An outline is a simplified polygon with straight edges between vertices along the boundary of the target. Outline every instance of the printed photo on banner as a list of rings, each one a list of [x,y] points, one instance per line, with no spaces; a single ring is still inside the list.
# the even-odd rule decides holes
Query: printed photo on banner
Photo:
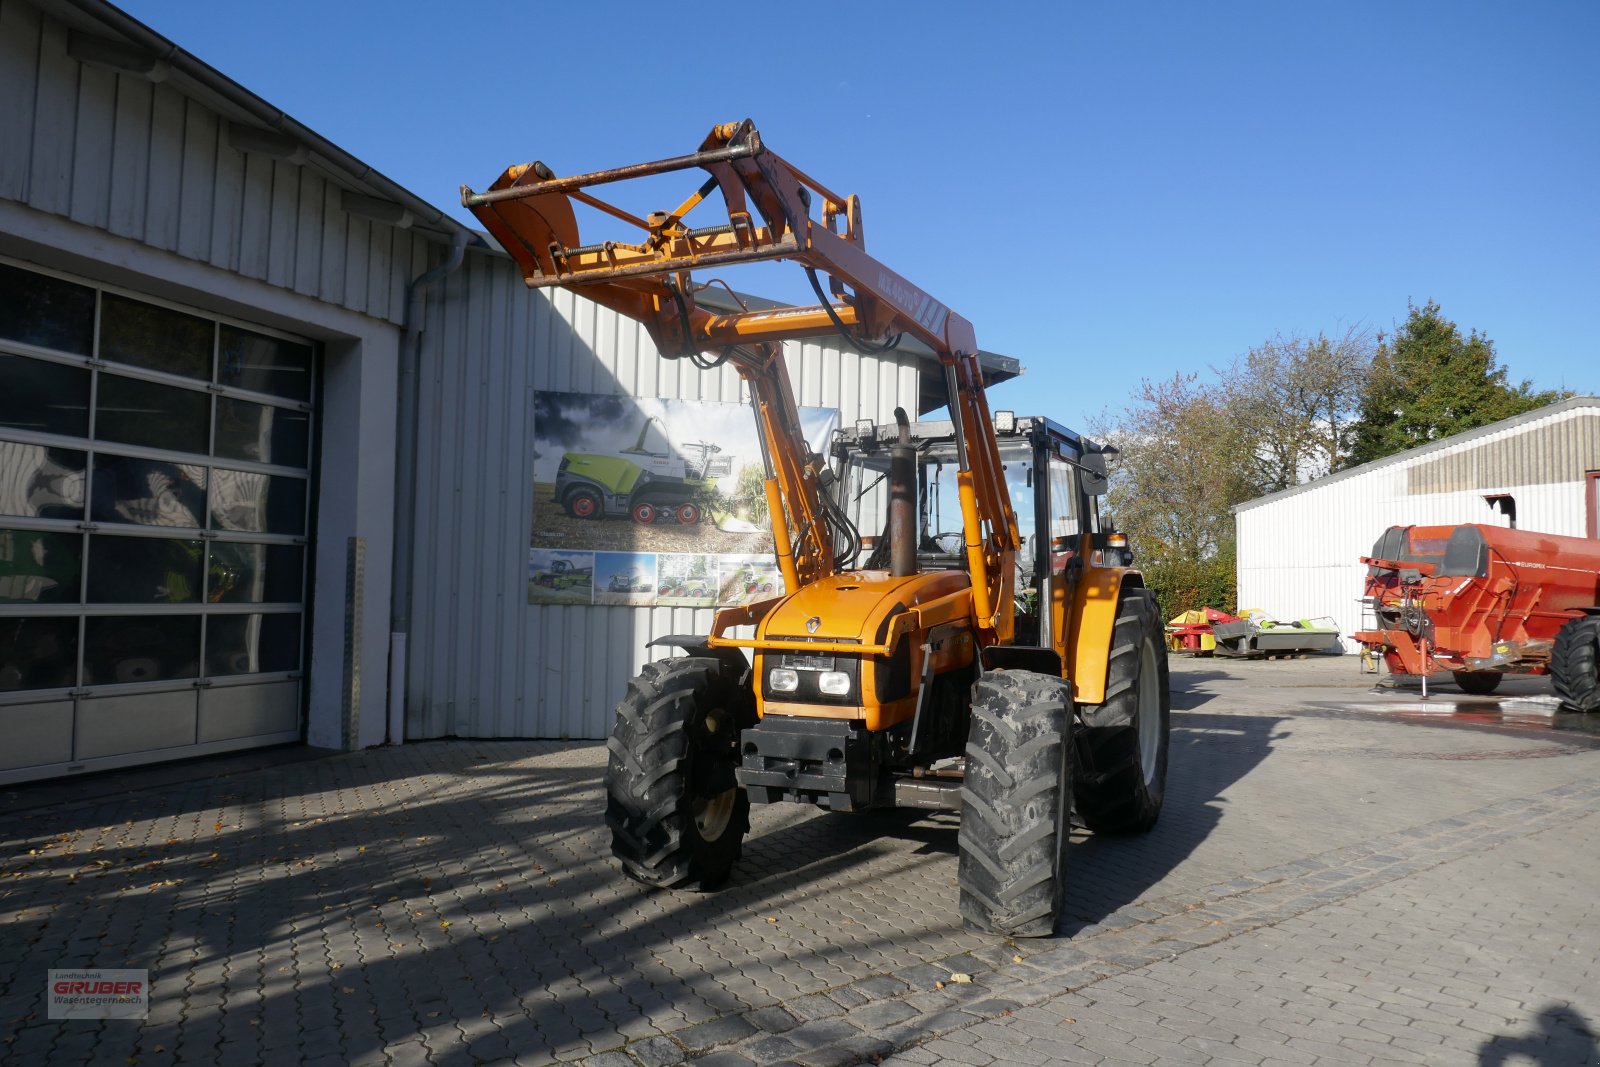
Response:
[[[593,603],[597,605],[630,606],[653,606],[656,596],[656,555],[652,553],[612,552],[595,552]]]
[[[704,554],[663,554],[658,556],[657,606],[674,607],[711,607],[717,604],[718,584],[717,557]]]
[[[747,554],[718,557],[719,582],[717,603],[719,607],[738,606],[784,594],[783,582],[774,557]]]
[[[764,486],[764,467],[753,413],[746,404],[597,395],[541,391],[535,394],[533,497],[530,547],[542,549],[629,551],[693,554],[773,552]],[[824,452],[839,421],[836,409],[801,408],[802,430],[814,451]]]
[[[764,484],[764,464],[754,416],[747,404],[540,391],[534,396],[533,491],[527,602],[542,605],[713,607],[773,596],[781,584],[776,566]],[[832,408],[801,408],[802,430],[813,451],[825,452],[840,418]]]
[[[589,605],[592,601],[595,558],[593,552],[543,549],[530,549],[527,601],[531,604],[564,604]]]

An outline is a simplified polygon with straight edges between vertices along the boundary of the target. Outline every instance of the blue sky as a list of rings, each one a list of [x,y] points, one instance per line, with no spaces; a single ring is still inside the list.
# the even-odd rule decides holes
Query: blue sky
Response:
[[[1437,300],[1448,318],[1489,335],[1515,380],[1600,394],[1600,4],[1586,2],[1096,3],[873,3],[839,6],[478,1],[461,7],[369,2],[122,0],[129,13],[426,199],[458,213],[457,186],[485,187],[507,164],[541,158],[563,174],[691,151],[713,123],[753,117],[770,147],[839,192],[861,195],[869,250],[974,322],[982,346],[1023,360],[1026,378],[998,389],[993,402],[1074,423],[1123,407],[1141,379],[1221,367],[1271,335],[1393,328],[1411,301]],[[734,284],[770,296],[810,301],[799,272]]]

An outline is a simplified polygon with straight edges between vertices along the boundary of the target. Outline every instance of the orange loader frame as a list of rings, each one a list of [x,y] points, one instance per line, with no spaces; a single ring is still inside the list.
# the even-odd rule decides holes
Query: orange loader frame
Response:
[[[883,350],[907,333],[931,347],[942,366],[957,438],[960,495],[973,621],[980,645],[1010,643],[1014,624],[1013,579],[1019,537],[984,390],[974,330],[968,321],[866,252],[859,198],[836,194],[766,148],[750,120],[715,126],[694,154],[561,178],[539,161],[509,168],[483,193],[462,186],[462,200],[518,264],[529,287],[564,286],[643,324],[664,358],[689,358],[703,368],[729,363],[749,386],[764,449],[765,487],[778,564],[791,592],[839,573],[836,550],[820,497],[825,462],[807,448],[783,356],[782,341],[840,333],[867,351]],[[804,266],[819,301],[816,305],[726,313],[699,305],[693,270],[778,259],[793,260]],[[697,168],[710,175],[677,209],[641,218],[588,192],[598,186]],[[736,626],[757,623],[777,600],[717,612],[710,641],[713,646],[794,647],[791,643],[734,639],[725,635]],[[641,232],[636,241],[581,242],[574,204],[594,209]],[[709,225],[691,228],[686,218],[720,190],[726,218]],[[902,633],[933,622],[910,611],[896,620],[884,643],[891,647]]]

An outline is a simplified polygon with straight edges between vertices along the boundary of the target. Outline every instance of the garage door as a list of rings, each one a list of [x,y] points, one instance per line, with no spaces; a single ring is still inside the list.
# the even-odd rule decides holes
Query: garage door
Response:
[[[281,742],[300,738],[315,350],[306,340],[0,260],[0,781],[17,781]]]

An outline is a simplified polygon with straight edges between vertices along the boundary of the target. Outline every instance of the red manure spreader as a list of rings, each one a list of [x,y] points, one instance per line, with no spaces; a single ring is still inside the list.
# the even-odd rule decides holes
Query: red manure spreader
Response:
[[[1600,711],[1600,540],[1472,524],[1467,525],[1391,527],[1380,537],[1370,557],[1361,557],[1368,569],[1364,595],[1375,617],[1375,627],[1353,635],[1367,650],[1382,655],[1392,674],[1424,675],[1448,669],[1461,689],[1474,694],[1492,693],[1505,673],[1551,674],[1554,689],[1564,705],[1576,711]]]

